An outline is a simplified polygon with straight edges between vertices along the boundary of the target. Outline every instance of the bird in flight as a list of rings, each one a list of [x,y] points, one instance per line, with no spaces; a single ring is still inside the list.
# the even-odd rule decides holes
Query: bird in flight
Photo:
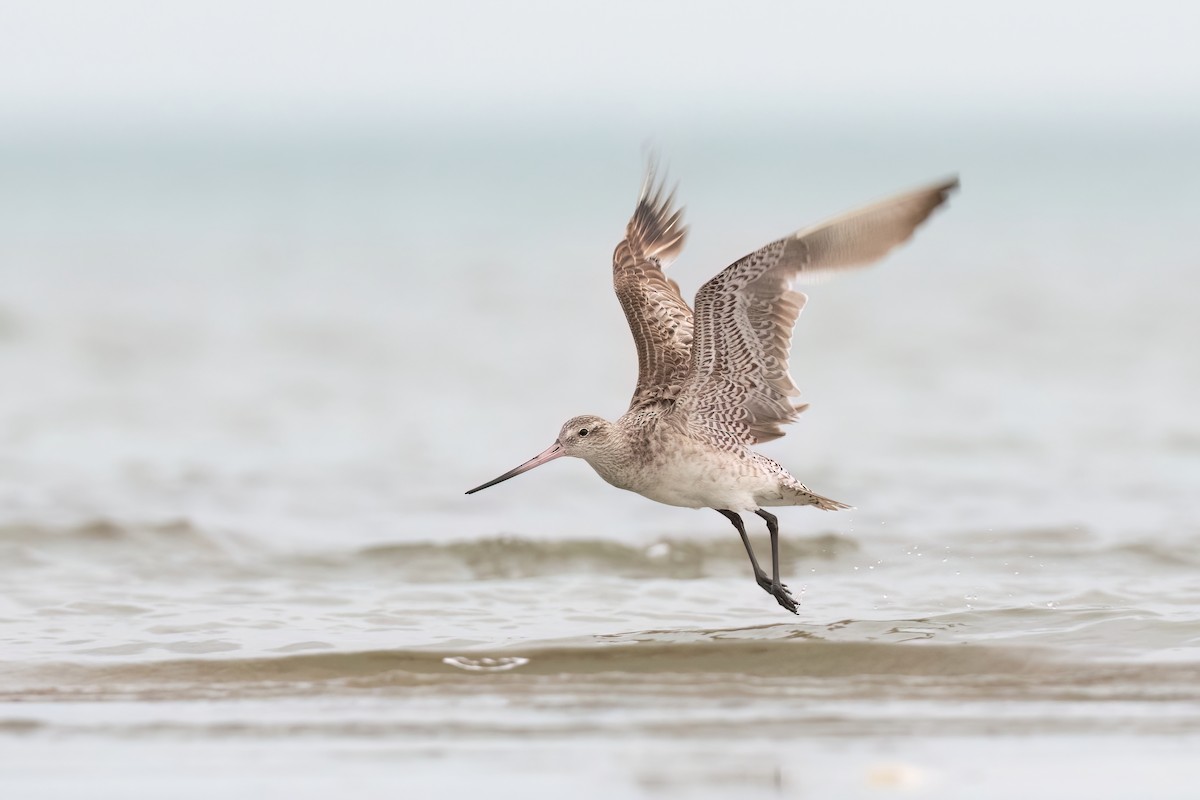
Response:
[[[959,185],[951,178],[862,207],[772,242],[731,264],[701,287],[691,309],[665,270],[682,252],[687,232],[673,192],[667,193],[651,162],[633,214],[613,255],[613,286],[627,318],[638,354],[638,379],[628,411],[614,422],[589,414],[568,419],[551,446],[527,462],[467,492],[473,494],[563,456],[582,457],[607,483],[671,506],[714,509],[730,520],[742,539],[758,584],[786,610],[797,613],[797,602],[780,578],[778,520],[766,507],[807,506],[836,511],[850,506],[812,492],[777,462],[753,450],[751,446],[784,436],[783,428],[808,406],[792,402],[800,393],[788,370],[792,330],[808,296],[791,288],[797,281],[874,262],[905,241]],[[742,519],[743,512],[764,518],[770,535],[772,570],[769,577],[757,560]]]

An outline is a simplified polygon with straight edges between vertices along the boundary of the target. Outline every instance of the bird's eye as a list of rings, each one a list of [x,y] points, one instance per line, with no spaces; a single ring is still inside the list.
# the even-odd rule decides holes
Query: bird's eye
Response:
[[[581,428],[578,435],[581,437],[588,435],[589,432],[587,428],[583,428],[582,430]]]

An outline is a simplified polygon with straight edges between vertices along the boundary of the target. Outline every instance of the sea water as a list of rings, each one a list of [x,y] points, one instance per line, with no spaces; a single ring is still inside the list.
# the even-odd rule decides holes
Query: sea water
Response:
[[[0,142],[0,783],[5,797],[207,797],[256,791],[281,798],[458,791],[485,796],[976,796],[1196,797],[1200,746],[1200,373],[1200,149],[1196,130],[987,127],[966,124],[890,131],[705,131],[660,142],[692,232],[672,272],[687,296],[732,260],[792,230],[863,202],[957,172],[963,189],[902,249],[875,268],[812,287],[792,347],[792,373],[811,406],[783,439],[761,447],[817,492],[856,506],[851,512],[781,509],[783,574],[803,607],[792,617],[756,586],[735,530],[715,512],[663,507],[605,485],[582,462],[565,459],[469,498],[463,492],[542,451],[572,414],[621,415],[632,391],[637,359],[610,285],[609,260],[641,184],[641,142],[601,131],[353,131],[9,137]]]

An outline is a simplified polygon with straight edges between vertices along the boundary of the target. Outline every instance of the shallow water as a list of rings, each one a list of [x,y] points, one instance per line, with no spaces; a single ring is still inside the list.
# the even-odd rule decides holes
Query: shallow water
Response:
[[[752,583],[738,537],[719,515],[658,506],[606,486],[581,463],[562,461],[471,498],[460,493],[539,452],[572,413],[619,415],[631,389],[635,359],[608,284],[608,257],[638,183],[637,144],[602,135],[480,139],[330,136],[293,140],[162,139],[142,144],[3,141],[0,163],[0,621],[0,783],[15,796],[162,796],[210,796],[252,781],[269,795],[390,794],[397,788],[520,794],[755,796],[1028,796],[1195,796],[1200,723],[1200,457],[1197,286],[1200,138],[1168,132],[1045,135],[964,128],[952,134],[849,138],[798,131],[753,142],[718,135],[669,147],[694,234],[674,273],[687,293],[730,260],[796,226],[866,199],[958,169],[965,188],[909,247],[875,270],[814,288],[796,335],[792,371],[812,406],[785,439],[763,447],[816,490],[857,506],[848,513],[782,509],[784,575],[803,605],[790,617]]]

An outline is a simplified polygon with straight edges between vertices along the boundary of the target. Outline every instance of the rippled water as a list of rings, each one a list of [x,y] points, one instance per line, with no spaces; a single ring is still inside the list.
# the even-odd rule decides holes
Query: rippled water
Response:
[[[620,414],[631,387],[635,359],[608,284],[608,257],[638,183],[637,144],[599,136],[504,140],[323,138],[309,141],[4,142],[0,161],[0,743],[0,784],[13,796],[70,796],[85,780],[113,796],[212,795],[255,781],[280,796],[422,790],[601,796],[1009,796],[1038,777],[1047,795],[1194,797],[1200,728],[1200,457],[1197,279],[1200,138],[1168,133],[1045,136],[968,129],[868,142],[803,132],[753,142],[717,138],[668,144],[694,233],[674,272],[687,293],[731,259],[795,226],[863,200],[958,169],[965,188],[911,246],[878,269],[814,288],[796,337],[792,369],[812,408],[783,440],[763,447],[816,490],[857,506],[851,513],[782,509],[784,575],[802,603],[793,618],[753,584],[737,535],[718,514],[660,507],[606,486],[580,462],[560,462],[468,499],[462,491],[538,453],[572,413]]]

